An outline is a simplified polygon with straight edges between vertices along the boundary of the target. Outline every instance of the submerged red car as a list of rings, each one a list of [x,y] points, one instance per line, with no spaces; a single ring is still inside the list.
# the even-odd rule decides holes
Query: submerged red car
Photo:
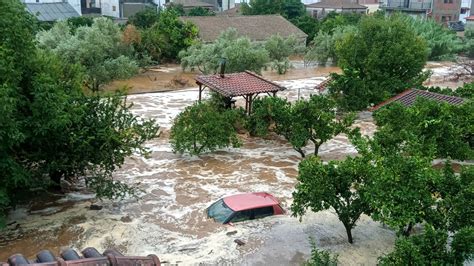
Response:
[[[251,193],[241,194],[225,197],[212,204],[207,210],[208,217],[212,218],[216,221],[224,224],[256,219],[265,217],[267,216],[283,214],[284,212],[277,199],[269,193],[261,192]]]

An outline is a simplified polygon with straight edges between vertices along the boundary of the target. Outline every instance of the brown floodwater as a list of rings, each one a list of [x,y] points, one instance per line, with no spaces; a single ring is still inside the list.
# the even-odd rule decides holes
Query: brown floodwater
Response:
[[[134,103],[133,112],[141,117],[156,119],[161,128],[160,136],[146,143],[151,152],[150,157],[131,156],[114,175],[117,180],[136,185],[141,189],[138,199],[131,198],[118,202],[105,201],[97,202],[90,194],[72,193],[43,202],[33,203],[19,206],[8,215],[9,226],[0,236],[0,261],[17,252],[32,258],[39,250],[48,249],[57,254],[63,247],[72,247],[80,250],[91,245],[101,251],[107,248],[116,248],[125,253],[138,255],[157,254],[161,260],[185,265],[199,263],[218,264],[223,263],[257,265],[296,265],[309,256],[310,248],[308,238],[313,237],[319,247],[338,253],[341,263],[349,265],[374,265],[378,256],[391,249],[395,236],[392,231],[364,216],[354,231],[355,245],[347,245],[344,228],[331,210],[317,213],[310,212],[304,216],[302,222],[288,214],[240,223],[233,226],[218,224],[206,218],[205,209],[220,197],[237,193],[267,191],[279,198],[285,208],[290,207],[297,174],[297,168],[301,158],[283,138],[273,135],[265,139],[240,135],[244,146],[237,148],[230,148],[199,156],[182,155],[173,153],[168,138],[173,118],[186,107],[194,103],[198,96],[197,88],[175,89],[170,91],[130,95],[128,99]],[[272,73],[264,72],[264,76],[275,80],[288,89],[278,94],[292,101],[315,93],[314,86],[322,82],[330,72],[337,71],[335,67],[310,69],[302,69],[297,67],[284,76],[276,76]],[[126,81],[117,81],[115,85],[128,83],[133,86],[133,92],[165,90],[164,85],[180,71],[178,66],[167,66],[153,72],[157,78],[149,78],[146,73]],[[345,135],[339,135],[320,148],[320,156],[325,160],[339,159],[357,154]],[[372,135],[376,128],[369,113],[360,113],[355,125],[366,135]],[[102,210],[89,210],[92,203],[103,206]],[[245,242],[245,246],[237,246],[234,242],[235,238]],[[237,105],[243,106],[243,99],[238,99]],[[307,146],[307,153],[311,152],[312,146]],[[185,78],[193,79],[192,73]]]

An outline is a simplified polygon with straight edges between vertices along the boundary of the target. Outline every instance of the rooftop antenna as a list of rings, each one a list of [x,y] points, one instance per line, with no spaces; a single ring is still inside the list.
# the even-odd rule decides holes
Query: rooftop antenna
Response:
[[[220,77],[223,78],[225,77],[225,71],[226,63],[227,59],[225,58],[221,58],[219,63],[220,73]]]

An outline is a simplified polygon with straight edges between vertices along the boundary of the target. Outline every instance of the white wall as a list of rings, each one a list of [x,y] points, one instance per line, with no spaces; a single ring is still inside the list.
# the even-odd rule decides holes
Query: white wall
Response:
[[[118,18],[120,17],[119,4],[119,0],[100,0],[101,14],[105,16],[109,16]]]

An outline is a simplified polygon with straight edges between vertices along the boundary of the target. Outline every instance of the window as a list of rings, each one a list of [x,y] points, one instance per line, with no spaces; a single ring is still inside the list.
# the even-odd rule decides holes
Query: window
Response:
[[[116,5],[112,6],[112,11],[116,11],[116,6],[114,6]]]
[[[238,212],[232,217],[231,222],[237,222],[254,219],[255,218],[253,212],[253,210],[243,210],[245,211],[240,211]]]
[[[443,22],[447,22],[451,21],[451,16],[441,16],[441,21]]]
[[[448,3],[452,4],[453,2],[453,0],[443,0],[445,4],[449,4]]]
[[[268,207],[259,208],[254,210],[254,214],[255,218],[262,218],[268,216],[270,216],[274,214],[274,211],[272,206]]]

